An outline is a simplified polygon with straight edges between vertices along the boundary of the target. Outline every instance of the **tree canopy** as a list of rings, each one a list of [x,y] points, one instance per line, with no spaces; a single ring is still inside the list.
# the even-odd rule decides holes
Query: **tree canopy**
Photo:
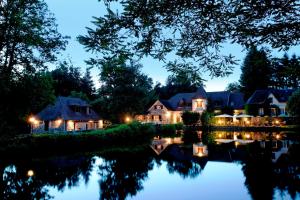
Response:
[[[283,0],[259,1],[224,0],[218,1],[206,1],[193,0],[189,1],[175,0],[162,1],[154,0],[143,1],[129,0],[106,0],[107,12],[104,17],[94,17],[93,22],[93,28],[88,28],[86,35],[78,37],[80,43],[84,45],[88,51],[100,54],[100,59],[91,59],[90,62],[96,64],[119,54],[139,58],[146,56],[151,56],[164,62],[168,70],[175,71],[184,69],[192,73],[199,73],[207,71],[214,77],[223,76],[228,75],[231,71],[232,67],[236,62],[233,56],[222,51],[222,45],[225,43],[236,43],[248,48],[254,45],[257,46],[267,44],[274,48],[287,49],[291,46],[300,44],[300,34],[298,30],[300,29],[300,14],[299,16],[300,5],[299,0],[292,0],[288,2]],[[118,2],[121,8],[115,11],[110,8],[111,2]],[[171,61],[169,55],[175,56]]]
[[[65,48],[67,38],[58,33],[54,17],[49,11],[46,4],[43,0],[7,0],[0,2],[0,92],[1,96],[0,111],[0,118],[1,122],[0,129],[1,134],[5,132],[12,134],[15,130],[20,133],[24,132],[26,116],[32,112],[36,111],[46,104],[52,101],[54,97],[53,95],[52,80],[44,70],[47,63],[56,61],[56,56],[59,51]]]
[[[143,113],[145,109],[149,104],[152,100],[152,79],[147,76],[140,71],[141,65],[133,61],[126,63],[124,60],[116,58],[104,64],[101,69],[100,78],[101,86],[99,89],[98,99],[93,102],[95,109],[105,117],[115,122],[124,122],[126,117],[132,117],[137,114]]]
[[[245,58],[241,68],[242,73],[241,74],[239,82],[241,87],[241,91],[244,92],[245,96],[246,99],[250,97],[253,93],[255,90],[262,89],[267,89],[271,84],[271,65],[268,57],[266,52],[262,49],[258,51],[256,47],[252,47],[248,52]]]
[[[299,88],[300,84],[300,57],[297,57],[295,54],[290,57],[286,54],[281,58],[273,58],[272,61],[272,81],[271,86],[274,88],[282,89],[289,88],[296,89],[294,88]]]

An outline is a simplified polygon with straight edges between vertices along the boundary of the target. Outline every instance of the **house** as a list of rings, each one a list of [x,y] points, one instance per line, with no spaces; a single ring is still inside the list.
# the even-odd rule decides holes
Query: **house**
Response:
[[[245,113],[244,107],[245,103],[244,98],[244,94],[240,92],[218,91],[220,92],[207,92],[208,100],[210,106],[213,111],[214,109],[214,113],[218,114],[222,114],[222,113],[226,108],[228,109],[232,109],[234,114],[236,115]],[[230,113],[225,113],[228,114]]]
[[[31,133],[52,132],[57,132],[74,131],[99,129],[103,128],[103,121],[95,111],[91,107],[87,102],[79,98],[65,97],[60,96],[56,98],[55,103],[49,105],[36,115],[29,118],[29,122],[31,123]]]
[[[158,100],[148,109],[147,114],[137,116],[136,119],[140,121],[146,122],[150,122],[160,124],[166,124],[182,122],[181,116],[184,111],[199,112],[201,115],[210,105],[217,113],[218,109],[220,112],[224,107],[228,107],[232,108],[239,113],[243,113],[244,102],[242,93],[232,93],[227,91],[217,92],[206,92],[201,85],[195,92],[191,93],[179,93],[173,96],[167,100]]]
[[[260,116],[266,116],[264,115],[273,116],[284,116],[288,115],[286,108],[288,99],[292,94],[295,90],[289,89],[267,89],[263,90],[256,90],[246,103],[246,105],[248,108],[248,112],[253,115]]]

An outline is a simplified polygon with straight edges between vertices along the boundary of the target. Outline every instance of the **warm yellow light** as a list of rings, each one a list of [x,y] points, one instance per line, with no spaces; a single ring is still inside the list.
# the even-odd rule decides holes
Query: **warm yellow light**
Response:
[[[221,138],[222,134],[220,133],[219,132],[218,137]]]
[[[61,119],[57,119],[56,122],[57,124],[61,124],[62,122],[62,120]]]
[[[246,121],[246,124],[250,124],[250,121]]]
[[[172,115],[171,114],[170,112],[166,112],[165,116],[166,114],[166,118],[167,116],[168,118]]]
[[[279,124],[279,121],[277,120],[274,122],[277,124]]]
[[[202,157],[203,157],[203,153],[201,152],[200,151],[197,155],[197,156]]]
[[[125,120],[126,122],[130,122],[131,121],[130,117],[126,117]]]
[[[29,177],[35,176],[34,175],[34,171],[32,170],[28,170],[27,175]]]
[[[278,133],[276,136],[276,139],[280,139],[280,135]]]
[[[223,122],[220,120],[218,120],[218,124],[221,124]]]
[[[250,138],[250,134],[247,134],[245,135],[248,140]]]
[[[29,117],[28,121],[31,123],[33,123],[37,120],[33,117]]]
[[[87,122],[91,123],[94,121],[90,120]]]

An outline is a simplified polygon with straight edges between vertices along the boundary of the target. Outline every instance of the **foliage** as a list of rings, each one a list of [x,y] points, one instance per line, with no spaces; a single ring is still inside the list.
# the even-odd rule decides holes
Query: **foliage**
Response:
[[[3,93],[4,97],[0,104],[0,118],[1,122],[0,127],[0,135],[8,134],[9,132],[10,136],[17,134],[23,133],[28,131],[27,118],[30,114],[38,112],[44,107],[48,104],[54,102],[55,98],[53,86],[53,81],[51,77],[48,73],[41,72],[33,75],[26,75],[13,84],[7,85],[1,85],[4,83],[0,81],[0,86],[3,90],[6,87],[7,90],[9,86],[9,92]]]
[[[71,91],[70,97],[79,98],[88,102],[90,101],[86,93],[74,91]]]
[[[0,92],[1,96],[0,111],[0,118],[1,122],[0,129],[0,134],[18,132],[24,132],[27,128],[24,120],[31,111],[39,110],[41,106],[51,102],[53,98],[51,78],[43,72],[47,63],[56,61],[56,55],[59,51],[64,49],[66,42],[66,38],[61,36],[57,31],[57,27],[54,17],[49,12],[47,6],[43,0],[17,0],[13,1],[1,1],[0,10],[0,55]]]
[[[174,136],[176,133],[176,125],[174,124],[163,124],[165,125],[160,125],[157,129],[157,133],[163,137],[170,136]]]
[[[213,113],[206,111],[204,111],[201,116],[201,125],[204,127],[210,126],[212,124],[213,114]]]
[[[187,128],[184,130],[183,137],[183,141],[186,143],[196,143],[200,141],[198,135],[197,131],[191,128]]]
[[[245,110],[246,114],[256,116],[258,115],[258,107],[256,105],[250,104],[246,104],[245,106]]]
[[[272,85],[270,85],[274,88],[281,89],[292,88],[294,89],[299,88],[300,82],[300,57],[298,57],[294,54],[290,59],[286,53],[282,58],[273,58],[272,61]]]
[[[259,1],[242,1],[238,0],[222,1],[200,1],[196,0],[188,1],[179,1],[175,0],[165,1],[157,1],[153,0],[147,1],[123,0],[125,1],[112,0],[104,1],[107,6],[107,13],[102,17],[94,17],[93,22],[93,28],[87,28],[87,35],[78,37],[79,42],[85,46],[88,51],[97,52],[105,59],[112,58],[121,54],[129,57],[134,56],[139,58],[145,56],[149,56],[166,62],[167,69],[175,72],[181,69],[188,68],[199,74],[205,71],[209,71],[212,76],[223,76],[229,74],[235,61],[232,56],[222,52],[222,44],[229,42],[241,44],[244,47],[248,48],[252,45],[268,44],[275,48],[285,49],[293,45],[299,44],[300,35],[297,30],[299,29],[299,0],[290,1],[288,4],[284,1],[267,1],[263,3]],[[119,2],[121,9],[111,10],[110,2]],[[92,58],[91,61],[99,62]],[[172,55],[172,61],[169,55]]]
[[[182,113],[182,117],[181,115],[184,125],[195,125],[199,123],[200,119],[200,113],[196,112],[193,112],[185,111]]]
[[[199,86],[203,85],[203,80],[199,77],[193,77],[189,74],[185,72],[180,73],[182,74],[174,74],[167,77],[166,84],[165,86],[160,86],[162,85],[158,84],[154,87],[154,90],[157,95],[160,99],[168,99],[178,93],[185,92],[195,92]]]
[[[238,82],[232,82],[234,83],[229,83],[226,88],[225,90],[230,92],[234,92],[239,91],[241,86],[240,85]]]
[[[293,93],[291,97],[290,95],[288,102],[287,103],[287,107],[288,113],[292,115],[292,116],[296,116],[300,117],[300,89],[299,89]]]
[[[229,106],[225,106],[221,108],[223,109],[220,111],[224,114],[234,115],[232,114],[234,114],[234,110],[233,107]]]
[[[265,51],[263,49],[259,50],[258,51],[256,47],[252,47],[248,52],[244,60],[243,64],[241,68],[242,73],[239,82],[241,86],[241,90],[245,95],[245,99],[247,99],[252,95],[255,90],[262,89],[267,89],[270,84],[271,72],[271,67],[270,62]]]
[[[152,79],[147,76],[140,71],[141,65],[133,61],[127,64],[124,60],[117,58],[102,65],[100,76],[100,80],[102,84],[99,90],[98,98],[92,103],[97,111],[105,116],[105,118],[110,120],[114,122],[124,122],[126,116],[132,117],[137,114],[142,113],[153,100],[152,85]]]

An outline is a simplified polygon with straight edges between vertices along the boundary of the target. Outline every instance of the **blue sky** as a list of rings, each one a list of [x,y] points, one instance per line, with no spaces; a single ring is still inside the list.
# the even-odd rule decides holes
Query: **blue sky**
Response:
[[[83,46],[77,42],[76,38],[77,36],[86,34],[86,27],[92,27],[91,21],[93,16],[99,17],[105,15],[105,8],[102,1],[94,0],[46,0],[50,11],[54,14],[57,20],[59,32],[63,34],[71,37],[68,45],[66,51],[62,52],[61,59],[71,59],[75,66],[79,66],[84,70],[86,66],[84,61],[92,56],[90,53],[86,52]],[[166,79],[169,74],[163,67],[163,64],[156,60],[150,58],[146,58],[141,61],[144,67],[142,71],[149,76],[156,82],[160,82],[164,84]],[[205,73],[203,77],[208,81],[205,83],[207,91],[219,91],[224,90],[227,84],[238,80],[241,72],[240,69],[240,65],[237,65],[234,70],[232,75],[224,78],[216,78],[212,79]],[[230,53],[239,60],[242,61],[246,53],[240,45],[226,44],[224,47],[223,52]],[[99,69],[94,69],[92,71],[96,85],[99,85],[97,76],[99,73]],[[294,54],[299,55],[300,47],[298,46],[290,49],[289,54]],[[274,52],[273,55],[280,56],[284,53],[282,52]]]

